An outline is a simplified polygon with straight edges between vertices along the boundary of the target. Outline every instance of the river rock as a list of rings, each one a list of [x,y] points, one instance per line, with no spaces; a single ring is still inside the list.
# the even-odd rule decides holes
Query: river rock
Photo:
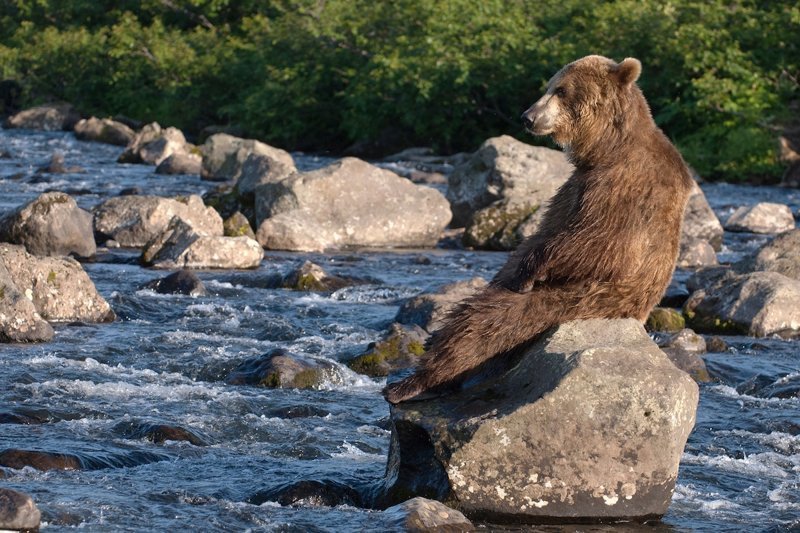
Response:
[[[66,166],[64,154],[60,151],[56,151],[52,155],[49,161],[43,165],[39,166],[36,170],[37,176],[43,174],[56,174],[79,173],[85,172],[85,169],[79,166]]]
[[[416,497],[384,510],[384,515],[389,518],[392,529],[412,533],[424,533],[428,532],[447,533],[457,533],[475,531],[474,525],[460,512],[452,509],[437,501],[421,497]]]
[[[725,275],[707,289],[695,291],[684,306],[684,314],[690,327],[703,333],[718,333],[741,334],[758,337],[777,335],[788,338],[797,337],[800,332],[800,282],[775,272],[755,272],[737,276]]]
[[[476,277],[469,280],[461,281],[443,286],[436,293],[425,293],[410,299],[402,304],[394,320],[401,324],[418,326],[430,333],[434,332],[442,326],[447,315],[458,303],[485,287],[488,283],[482,278]]]
[[[38,258],[28,253],[23,247],[7,244],[0,244],[0,262],[4,263],[16,287],[32,301],[38,313],[45,320],[54,321],[110,322],[114,320],[115,316],[109,305],[97,291],[93,283],[80,264],[75,259],[67,257],[46,257]]]
[[[723,228],[721,224],[709,204],[702,190],[697,183],[693,183],[692,190],[689,197],[683,220],[682,229],[682,241],[691,241],[696,239],[708,241],[717,252],[721,249],[723,234]]]
[[[201,234],[222,236],[224,232],[222,217],[211,207],[206,207],[201,197],[197,195],[173,199],[154,196],[140,196],[134,195],[110,198],[94,208],[94,227],[101,240],[112,239],[125,247],[142,247],[165,231],[173,217],[177,217]]]
[[[704,361],[701,355],[707,352],[705,339],[692,330],[688,328],[667,336],[662,340],[656,340],[659,346],[676,366],[691,376],[696,381],[702,383],[712,381]]]
[[[536,213],[540,210],[540,206],[524,201],[514,201],[500,200],[474,212],[471,218],[467,223],[462,241],[464,246],[478,249],[501,250],[512,250],[521,242],[522,225]]]
[[[573,171],[573,167],[562,152],[543,147],[530,146],[505,135],[489,139],[464,163],[456,167],[448,179],[447,198],[450,202],[453,213],[452,227],[465,227],[472,218],[474,212],[502,199],[509,205],[527,204],[531,210],[547,202]]]
[[[42,471],[55,470],[78,470],[82,468],[81,460],[77,456],[52,452],[18,449],[12,448],[0,451],[0,465],[11,468],[18,469],[29,467]]]
[[[184,441],[196,446],[205,446],[209,444],[195,432],[181,427],[168,424],[159,424],[131,421],[121,423],[116,425],[113,430],[115,433],[126,439],[142,439],[147,440],[156,444],[162,444],[168,441]]]
[[[676,266],[680,268],[693,268],[717,265],[718,261],[714,248],[709,241],[685,236],[681,238],[679,255],[677,261]]]
[[[330,480],[301,480],[280,485],[274,488],[261,491],[248,499],[248,503],[260,505],[266,502],[276,502],[283,506],[298,505],[321,507],[332,507],[342,505],[348,505],[354,507],[362,507],[362,498],[356,490],[344,484]]]
[[[354,371],[372,377],[384,377],[395,371],[413,367],[419,363],[420,358],[425,352],[425,344],[429,334],[418,326],[405,327],[396,323],[391,326],[389,333],[381,340],[369,345],[367,352],[354,358],[348,362],[348,367]]]
[[[342,277],[329,274],[320,266],[310,261],[306,261],[298,268],[294,269],[284,276],[281,287],[301,291],[331,292],[346,287],[365,283],[364,280],[348,277]]]
[[[249,203],[254,201],[256,188],[261,184],[279,182],[297,171],[290,155],[282,150],[278,151],[274,153],[249,153],[243,163],[240,174],[236,183],[236,189],[239,196]]]
[[[178,174],[199,175],[201,170],[202,163],[202,159],[200,155],[196,153],[174,152],[160,162],[155,170],[156,174]]]
[[[781,233],[795,228],[795,222],[790,208],[786,205],[766,202],[762,202],[751,206],[742,206],[735,210],[725,223],[725,229],[729,231],[768,234]]]
[[[56,131],[64,131],[71,130],[80,119],[80,114],[69,104],[60,103],[37,106],[20,112],[6,119],[4,127],[8,129],[16,128],[33,130]]]
[[[245,236],[255,240],[256,237],[249,221],[245,215],[238,211],[237,211],[223,221],[224,235],[228,237],[238,237]]]
[[[91,141],[104,143],[121,146],[126,146],[132,141],[136,134],[131,128],[124,124],[108,118],[101,119],[96,117],[90,117],[92,118],[80,120],[74,127],[74,132],[77,139],[85,141]]]
[[[294,356],[281,349],[276,349],[266,354],[245,360],[230,373],[226,379],[226,383],[234,385],[248,385],[272,388],[291,388],[306,389],[317,388],[323,381],[326,374],[333,371],[333,365],[315,360]]]
[[[19,290],[5,266],[5,262],[0,259],[0,342],[9,342],[13,343],[26,342],[47,342],[53,338],[54,332],[51,326],[38,313],[32,301],[27,298],[24,293]]]
[[[142,263],[160,269],[246,269],[257,268],[263,259],[264,251],[257,241],[246,237],[227,237],[216,235],[205,235],[176,216],[166,229],[143,248]]]
[[[130,142],[118,159],[119,163],[140,163],[157,165],[175,153],[190,153],[193,147],[187,143],[184,135],[179,129],[172,127],[162,128],[156,121],[143,127]]]
[[[260,156],[251,160],[245,185],[245,189],[258,183],[264,176],[268,175],[272,178],[282,174],[288,175],[295,170],[294,160],[288,152],[268,145],[253,139],[243,139],[224,133],[218,133],[208,138],[202,146],[201,150],[203,159],[201,177],[206,180],[223,181],[237,181],[243,173],[245,163],[251,155]]]
[[[29,495],[6,488],[0,488],[0,530],[38,531],[41,519],[41,513],[33,500]]]
[[[163,278],[157,279],[147,283],[142,287],[154,291],[160,294],[182,294],[192,296],[203,296],[207,294],[206,288],[202,281],[193,271],[183,269],[173,273]]]
[[[648,336],[640,323],[633,319],[597,320],[566,322],[542,336],[523,353],[515,366],[499,377],[452,394],[430,400],[401,403],[391,408],[392,432],[385,484],[384,503],[419,494],[449,503],[468,516],[490,516],[496,520],[516,523],[533,522],[647,519],[664,515],[670,503],[686,439],[693,428],[699,392],[696,383],[685,373],[676,368]]]
[[[92,225],[93,218],[90,213],[78,207],[74,199],[67,194],[59,192],[49,192],[42,195],[0,219],[0,241],[23,245],[31,253],[38,256],[53,255],[59,256],[72,254],[82,257],[90,257],[95,255],[96,247]]]
[[[279,182],[261,184],[256,190],[257,238],[264,248],[300,251],[320,251],[350,247],[423,247],[435,245],[450,220],[450,210],[446,200],[437,190],[417,185],[388,171],[354,158],[345,158],[319,170],[295,174]]]
[[[667,332],[674,333],[683,330],[685,323],[684,319],[680,312],[670,308],[656,307],[650,313],[646,321],[645,326],[648,331]]]
[[[794,229],[778,235],[754,252],[734,264],[733,268],[736,272],[743,273],[758,271],[767,271],[776,272],[793,279],[800,281],[800,229]]]

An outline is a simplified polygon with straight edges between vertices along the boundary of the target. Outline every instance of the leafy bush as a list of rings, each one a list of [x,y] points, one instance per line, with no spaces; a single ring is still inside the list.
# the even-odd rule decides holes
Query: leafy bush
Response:
[[[548,78],[563,64],[586,54],[599,53],[613,58],[640,57],[645,67],[640,82],[658,122],[702,176],[735,180],[774,180],[780,173],[776,139],[782,126],[799,121],[788,112],[798,98],[800,7],[785,2],[674,0],[668,3],[655,1],[521,0],[399,0],[387,3],[358,0],[190,0],[98,1],[14,0],[0,4],[0,67],[3,77],[21,80],[30,103],[50,99],[68,100],[90,114],[124,114],[196,131],[209,124],[235,124],[251,135],[291,149],[339,151],[356,142],[384,151],[424,144],[441,151],[472,150],[487,137],[507,132],[524,138],[517,116],[538,97]]]

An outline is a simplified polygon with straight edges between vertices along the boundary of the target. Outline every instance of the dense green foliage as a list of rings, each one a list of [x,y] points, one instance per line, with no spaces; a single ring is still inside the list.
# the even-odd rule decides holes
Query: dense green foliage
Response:
[[[234,124],[248,134],[288,148],[337,151],[357,141],[371,141],[387,149],[422,144],[444,151],[474,149],[483,139],[503,132],[523,137],[517,116],[537,97],[549,77],[563,64],[583,55],[596,52],[616,59],[638,56],[645,66],[640,83],[660,124],[704,177],[732,179],[771,179],[780,173],[775,143],[781,127],[793,120],[790,111],[800,92],[800,9],[795,2],[696,0],[655,1],[523,0],[394,0],[390,2],[354,0],[10,0],[0,3],[0,76],[21,81],[29,103],[50,99],[68,100],[87,113],[102,115],[121,114],[196,131],[208,124]]]

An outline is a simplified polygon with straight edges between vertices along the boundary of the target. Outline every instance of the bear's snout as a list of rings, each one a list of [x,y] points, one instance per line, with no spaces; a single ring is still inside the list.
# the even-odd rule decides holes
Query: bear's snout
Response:
[[[532,130],[534,125],[534,120],[532,116],[531,110],[529,109],[521,115],[521,119],[525,128],[528,130]]]

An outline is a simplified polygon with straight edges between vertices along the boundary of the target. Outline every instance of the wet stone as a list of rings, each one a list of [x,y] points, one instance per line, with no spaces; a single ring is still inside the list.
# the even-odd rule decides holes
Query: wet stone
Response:
[[[362,499],[359,493],[351,487],[332,480],[304,480],[261,491],[249,498],[247,502],[258,506],[267,501],[276,502],[284,506],[295,505],[318,507],[332,507],[340,505],[348,505],[358,507],[362,506]]]
[[[41,514],[33,500],[29,495],[20,492],[5,488],[0,488],[0,530],[13,530],[32,531],[39,529],[41,518]]]
[[[333,371],[333,365],[318,361],[292,356],[282,349],[276,349],[266,354],[246,360],[239,365],[227,376],[226,383],[233,385],[248,385],[272,388],[291,388],[306,389],[318,387],[322,382],[326,373]]]
[[[208,293],[202,281],[193,271],[183,269],[173,273],[163,278],[154,280],[143,285],[143,288],[150,289],[160,294],[182,294],[192,296],[203,296]]]
[[[385,377],[390,373],[399,370],[414,367],[418,364],[420,358],[425,352],[425,343],[429,335],[418,326],[405,327],[400,324],[394,323],[389,332],[382,340],[370,345],[367,352],[354,358],[348,362],[348,367],[356,372],[373,377]]]
[[[460,512],[450,508],[440,502],[420,497],[416,497],[387,509],[383,512],[391,521],[391,526],[399,531],[418,533],[430,532],[445,533],[456,533],[474,531],[476,527]]]
[[[82,467],[80,459],[74,455],[32,450],[9,449],[0,452],[0,465],[15,469],[21,469],[28,466],[40,471],[57,470],[78,470]]]
[[[322,267],[310,261],[306,261],[298,268],[293,270],[284,277],[282,284],[284,288],[301,291],[328,292],[335,291],[347,287],[366,283],[366,281],[348,277],[342,277],[328,274]]]
[[[204,439],[191,430],[177,426],[165,424],[158,424],[134,422],[124,422],[116,425],[113,431],[124,438],[129,439],[142,439],[147,440],[156,444],[162,444],[168,441],[184,441],[196,446],[207,446],[208,444]]]

